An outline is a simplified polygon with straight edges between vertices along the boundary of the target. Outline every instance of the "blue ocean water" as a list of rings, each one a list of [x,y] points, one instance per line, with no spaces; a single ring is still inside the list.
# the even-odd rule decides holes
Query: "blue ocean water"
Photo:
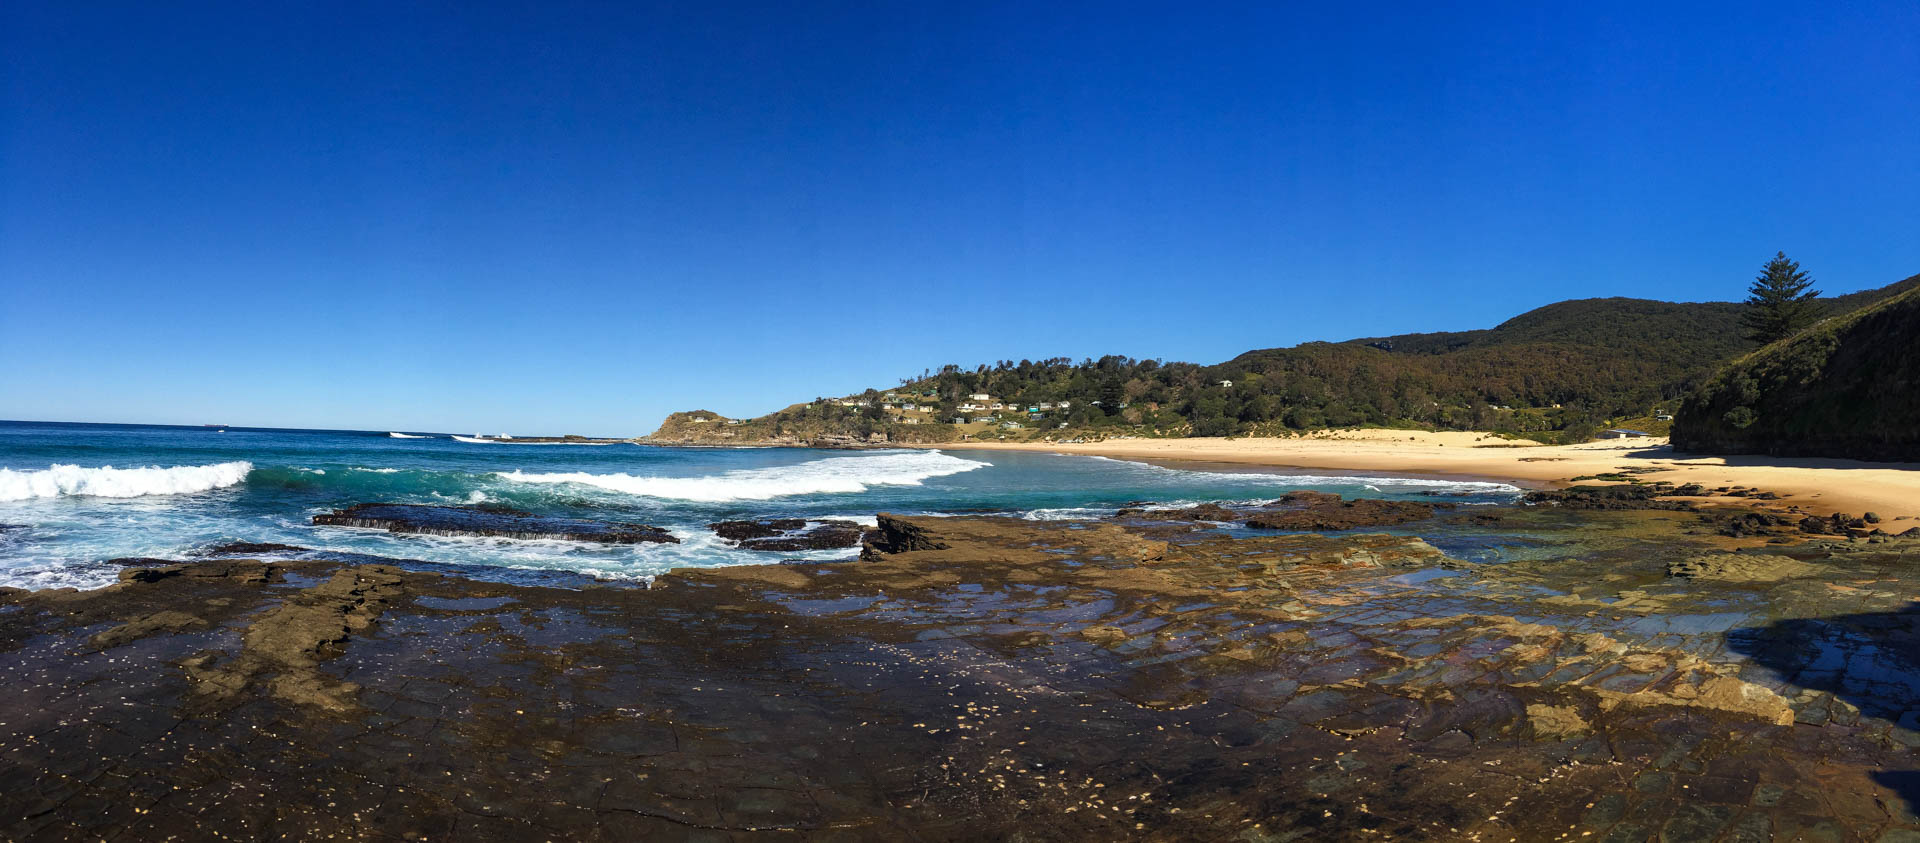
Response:
[[[1488,503],[1510,501],[1519,490],[1501,484],[1249,471],[1186,470],[1092,457],[981,451],[661,448],[628,444],[584,446],[460,442],[440,433],[399,439],[384,431],[328,431],[0,422],[0,556],[0,586],[93,588],[113,582],[119,567],[104,560],[131,556],[181,558],[212,545],[235,541],[284,543],[311,549],[313,555],[362,554],[456,567],[468,575],[563,584],[589,578],[640,581],[671,568],[849,556],[849,550],[773,554],[732,549],[704,527],[714,520],[765,517],[849,518],[871,524],[874,513],[1002,513],[1034,518],[1085,517],[1143,501],[1167,504],[1268,499],[1290,489],[1316,489],[1354,496],[1411,497],[1440,493]],[[502,505],[541,514],[637,522],[669,528],[683,543],[676,545],[605,546],[575,542],[399,536],[371,530],[310,526],[313,514],[362,502]]]

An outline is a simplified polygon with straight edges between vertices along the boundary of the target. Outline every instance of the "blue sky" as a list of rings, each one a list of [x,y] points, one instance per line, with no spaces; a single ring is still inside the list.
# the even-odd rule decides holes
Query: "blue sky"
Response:
[[[670,410],[702,407],[737,416],[875,385],[942,363],[1114,353],[1205,362],[1307,340],[1489,326],[1541,303],[1596,295],[1732,300],[1774,250],[1788,250],[1832,293],[1884,285],[1920,269],[1920,4],[1339,4],[1343,9],[1126,3],[240,4],[0,3],[0,418],[603,434],[646,433]]]

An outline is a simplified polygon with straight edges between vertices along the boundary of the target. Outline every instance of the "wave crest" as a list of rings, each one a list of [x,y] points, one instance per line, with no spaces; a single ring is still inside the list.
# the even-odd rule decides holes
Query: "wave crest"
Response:
[[[580,484],[632,495],[702,502],[757,500],[809,494],[858,494],[873,486],[915,486],[930,478],[966,472],[989,465],[983,462],[958,458],[936,451],[869,456],[828,458],[794,465],[729,471],[715,475],[695,477],[665,477],[616,474],[504,472],[496,475],[504,480],[523,483]]]
[[[250,462],[237,461],[201,466],[150,467],[121,469],[108,466],[95,468],[55,464],[44,470],[20,471],[0,468],[0,502],[69,496],[86,496],[124,498],[156,495],[193,493],[236,485],[244,480],[253,467]]]

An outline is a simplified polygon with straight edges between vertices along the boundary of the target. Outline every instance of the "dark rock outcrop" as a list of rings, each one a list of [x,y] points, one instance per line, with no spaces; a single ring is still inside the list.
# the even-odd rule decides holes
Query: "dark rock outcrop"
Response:
[[[881,512],[877,517],[877,527],[867,534],[863,541],[861,559],[871,560],[886,555],[923,550],[940,550],[949,548],[947,544],[934,538],[927,519],[914,520]]]
[[[1122,517],[1140,517],[1154,520],[1181,521],[1234,522],[1246,517],[1244,513],[1226,507],[1216,503],[1209,502],[1190,507],[1179,509],[1150,509],[1142,507],[1129,507],[1118,510],[1116,515]]]
[[[359,504],[348,508],[313,516],[313,523],[318,526],[337,526],[379,529],[394,533],[463,537],[497,537],[527,539],[551,539],[624,544],[649,543],[678,543],[678,539],[661,528],[637,524],[584,519],[538,516],[523,512],[496,508],[394,504]]]
[[[717,522],[708,525],[720,538],[733,542],[740,549],[760,551],[794,551],[850,548],[860,545],[867,531],[855,522],[843,520],[808,521],[804,519],[770,519],[766,520],[744,520]]]
[[[1564,489],[1529,492],[1523,499],[1527,503],[1550,504],[1572,509],[1599,510],[1655,510],[1696,511],[1699,507],[1689,502],[1662,499],[1676,491],[1666,484],[1620,484],[1616,485],[1580,485]]]

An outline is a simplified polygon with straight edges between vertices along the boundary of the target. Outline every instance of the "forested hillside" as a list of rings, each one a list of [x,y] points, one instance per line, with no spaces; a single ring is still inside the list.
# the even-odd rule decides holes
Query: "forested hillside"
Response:
[[[901,380],[898,388],[795,405],[760,418],[705,429],[674,422],[672,436],[736,441],[748,438],[841,437],[860,440],[941,441],[964,434],[996,437],[1136,435],[1158,436],[1274,434],[1295,430],[1368,425],[1494,430],[1548,440],[1584,440],[1611,420],[1648,416],[1677,408],[1680,399],[1728,361],[1754,350],[1741,326],[1742,305],[1730,302],[1678,303],[1622,298],[1564,301],[1529,311],[1490,329],[1366,338],[1251,351],[1221,364],[1203,365],[1109,356],[1094,360],[1005,360],[968,369],[952,365]],[[1830,313],[1845,313],[1920,284],[1917,276],[1887,287],[1823,300]]]
[[[1772,344],[1727,366],[1688,398],[1674,422],[1674,446],[1688,451],[1920,461],[1920,289],[1913,289],[1885,301],[1821,322],[1793,337]]]

